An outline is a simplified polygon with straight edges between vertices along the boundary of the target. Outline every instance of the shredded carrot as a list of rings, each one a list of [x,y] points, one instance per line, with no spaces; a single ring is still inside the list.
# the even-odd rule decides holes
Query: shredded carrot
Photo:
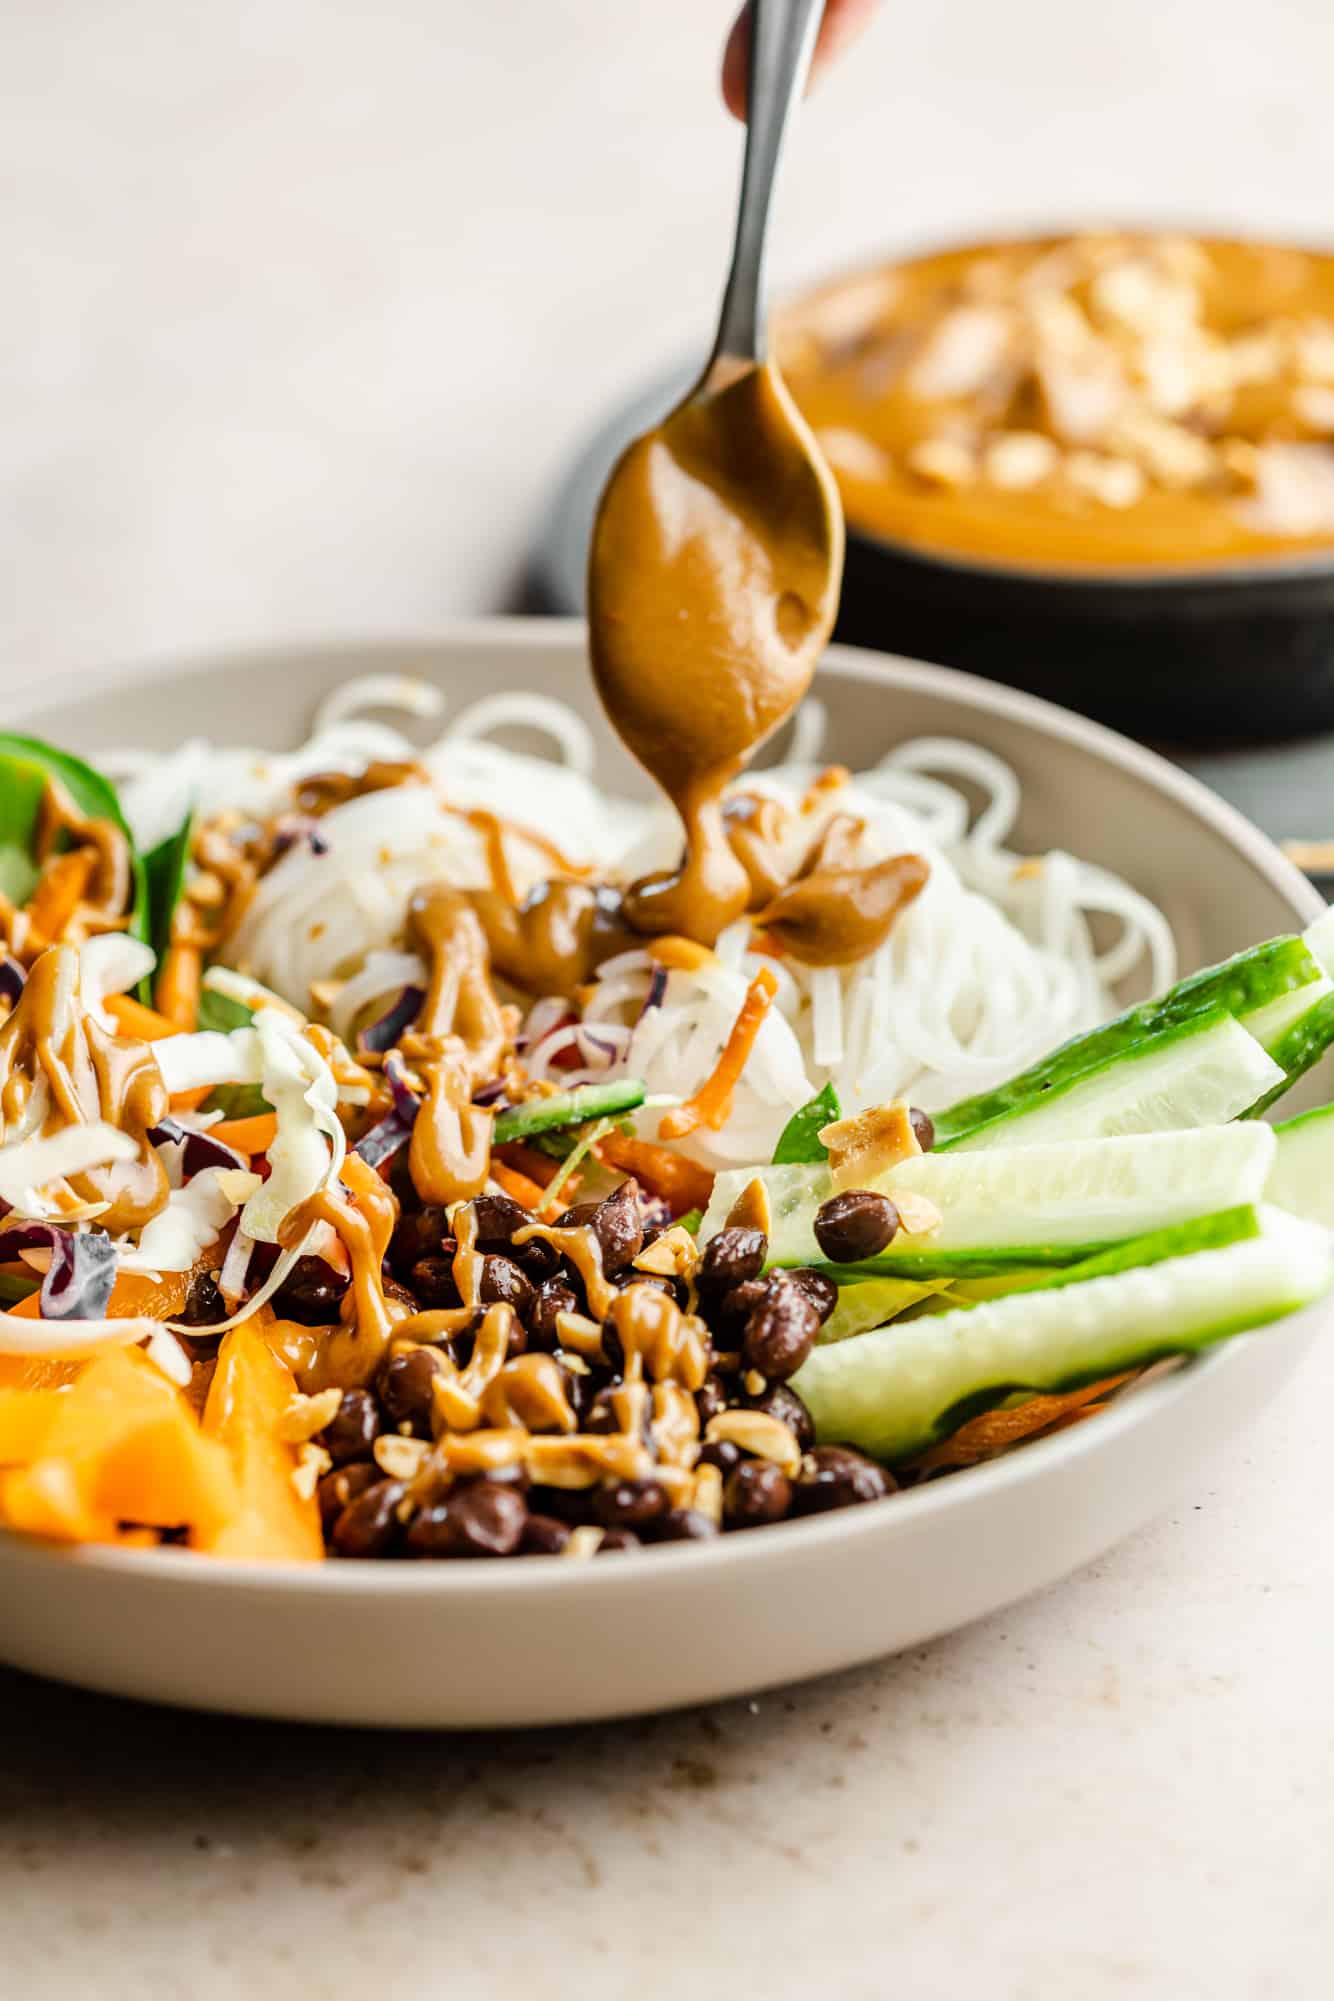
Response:
[[[110,995],[105,1000],[104,1005],[115,1021],[120,1032],[125,1036],[149,1042],[163,1039],[179,1032],[176,1023],[163,1014],[127,995]]]
[[[169,1101],[169,1108],[172,1113],[197,1110],[211,1095],[213,1088],[210,1084],[171,1094]]]
[[[90,847],[80,847],[58,856],[49,862],[27,906],[32,931],[49,942],[60,941],[69,922],[79,908],[96,863],[96,852]]]
[[[197,1026],[202,974],[202,954],[197,946],[172,942],[164,955],[155,985],[155,999],[160,1013],[172,1022],[178,1032],[193,1032]]]
[[[560,1170],[561,1161],[520,1141],[509,1141],[498,1148],[493,1158],[497,1158],[544,1191]]]
[[[720,1131],[730,1115],[735,1087],[778,990],[778,979],[767,965],[755,974],[714,1070],[689,1100],[665,1114],[659,1124],[659,1138],[666,1140],[682,1139],[702,1126]]]
[[[544,1199],[544,1189],[515,1169],[493,1158],[491,1165],[492,1176],[503,1190],[524,1208],[530,1211],[538,1211]]]
[[[839,790],[849,782],[851,774],[848,768],[842,765],[830,765],[822,770],[810,783],[802,800],[800,810],[803,815],[809,815],[822,803],[829,793]]]
[[[240,1152],[253,1155],[267,1152],[276,1137],[277,1127],[276,1115],[271,1112],[230,1120],[224,1120],[209,1128],[209,1137]]]
[[[756,930],[752,934],[748,950],[755,954],[780,959],[785,956],[785,946],[772,932],[765,930]]]
[[[666,1201],[675,1217],[696,1208],[707,1208],[712,1192],[713,1176],[709,1170],[679,1154],[649,1141],[616,1133],[606,1136],[593,1150],[604,1164],[633,1176],[648,1192]]]
[[[1071,1392],[1033,1396],[1021,1405],[984,1412],[965,1422],[958,1430],[929,1449],[915,1464],[922,1474],[975,1464],[999,1453],[1022,1440],[1084,1419],[1105,1408],[1101,1400],[1128,1381],[1133,1372],[1122,1372]]]
[[[646,948],[650,956],[658,963],[669,969],[693,971],[712,961],[715,955],[709,948],[693,940],[674,934],[665,934],[650,940]]]

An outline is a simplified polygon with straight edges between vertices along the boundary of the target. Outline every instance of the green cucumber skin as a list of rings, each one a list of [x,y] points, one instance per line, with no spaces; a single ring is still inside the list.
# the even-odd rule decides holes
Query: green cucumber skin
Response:
[[[1158,999],[1136,1005],[1103,1026],[1070,1039],[1052,1053],[994,1090],[966,1099],[934,1116],[937,1150],[954,1145],[972,1133],[1065,1092],[1079,1080],[1126,1055],[1146,1053],[1150,1038],[1160,1048],[1171,1035],[1193,1030],[1205,1015],[1220,1013],[1244,1021],[1245,1015],[1320,977],[1320,967],[1302,938],[1286,934],[1187,977]]]
[[[1248,1241],[1262,1234],[1260,1211],[1253,1205],[1241,1205],[1203,1218],[1122,1242],[1070,1267],[1045,1273],[1035,1278],[1033,1284],[1014,1288],[1027,1292],[1065,1286],[1127,1270],[1142,1268],[1177,1257],[1226,1247],[1237,1242]]]
[[[835,1264],[818,1260],[805,1262],[801,1268],[818,1270],[844,1284],[871,1279],[893,1278],[917,1282],[935,1279],[1002,1276],[1014,1271],[1062,1268],[1098,1257],[1117,1245],[1118,1239],[1104,1239],[1080,1244],[1044,1244],[894,1253],[890,1250],[877,1259],[856,1264]]]
[[[890,1462],[913,1455],[956,1427],[963,1418],[1016,1392],[1057,1391],[1168,1356],[1199,1351],[1234,1335],[1263,1327],[1312,1302],[1331,1282],[1327,1233],[1269,1211],[1265,1239],[1163,1261],[1154,1271],[1135,1269],[1092,1278],[1062,1294],[1019,1293],[935,1316],[913,1318],[829,1347],[817,1347],[792,1382],[809,1407],[821,1442],[852,1444]]]
[[[634,1079],[624,1079],[604,1084],[590,1084],[547,1098],[530,1100],[499,1113],[494,1123],[492,1143],[501,1144],[603,1117],[612,1117],[635,1109],[643,1103],[646,1094],[644,1083]]]
[[[1173,1258],[1226,1247],[1239,1242],[1248,1241],[1262,1234],[1261,1212],[1255,1205],[1243,1205],[1117,1243],[1065,1266],[1032,1266],[1031,1276],[1022,1266],[1004,1271],[957,1273],[953,1276],[963,1280],[1013,1276],[1015,1282],[994,1297],[1044,1291],[1163,1262]],[[959,1307],[980,1303],[961,1298],[955,1302]]]
[[[772,1165],[801,1164],[817,1164],[828,1159],[828,1150],[818,1138],[819,1130],[841,1118],[841,1105],[833,1083],[827,1083],[819,1093],[794,1113],[782,1131],[772,1157]]]
[[[1276,1085],[1247,1112],[1246,1117],[1259,1117],[1287,1092],[1292,1084],[1316,1064],[1334,1042],[1334,992],[1324,996],[1288,1030],[1269,1052],[1285,1074],[1283,1081]]]
[[[1266,1198],[1294,1215],[1334,1228],[1334,1106],[1322,1106],[1275,1126],[1277,1150]]]

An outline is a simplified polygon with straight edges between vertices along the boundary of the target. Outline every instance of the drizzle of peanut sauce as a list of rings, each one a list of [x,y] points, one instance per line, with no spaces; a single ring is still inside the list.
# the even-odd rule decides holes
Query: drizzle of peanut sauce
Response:
[[[166,1174],[147,1134],[167,1114],[168,1096],[149,1044],[111,1034],[83,1010],[79,997],[79,954],[72,944],[49,948],[35,960],[20,998],[0,1028],[0,1129],[12,1131],[30,1110],[34,1093],[44,1093],[46,1104],[40,1128],[46,1134],[101,1120],[116,1126],[137,1144],[138,1159],[87,1170],[69,1179],[79,1202],[105,1205],[97,1221],[112,1234],[143,1226],[165,1206],[169,1190]]]
[[[127,922],[131,880],[129,843],[123,830],[111,820],[83,815],[58,779],[46,776],[33,833],[33,856],[42,874],[27,907],[19,907],[0,892],[0,939],[23,964],[30,963],[50,945],[123,928]],[[44,890],[56,892],[53,900],[62,921],[54,928],[43,922]]]
[[[278,1235],[283,1249],[296,1247],[316,1223],[328,1223],[342,1242],[351,1266],[351,1282],[341,1304],[339,1326],[318,1328],[280,1321],[266,1329],[266,1339],[293,1371],[308,1394],[333,1386],[344,1388],[365,1384],[375,1375],[397,1327],[404,1323],[409,1309],[385,1296],[382,1265],[398,1216],[398,1200],[382,1179],[354,1153],[344,1161],[341,1185],[324,1186],[286,1215]]]
[[[414,1123],[408,1164],[413,1183],[422,1201],[448,1205],[480,1193],[489,1175],[492,1112],[471,1102],[476,1091],[498,1073],[513,1034],[492,988],[486,933],[467,895],[443,885],[419,891],[409,907],[410,934],[426,955],[430,969],[428,992],[416,1023],[400,1044],[405,1058],[421,1072],[426,1084],[426,1096]]]

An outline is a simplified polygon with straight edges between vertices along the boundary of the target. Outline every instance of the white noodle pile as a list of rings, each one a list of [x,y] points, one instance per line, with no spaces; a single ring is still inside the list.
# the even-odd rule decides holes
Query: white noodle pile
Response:
[[[538,1002],[527,1017],[525,1059],[533,1073],[568,1083],[625,1074],[642,1077],[653,1095],[686,1096],[711,1072],[753,976],[762,964],[776,972],[780,990],[754,1044],[723,1133],[699,1132],[684,1148],[713,1167],[767,1158],[788,1115],[830,1079],[847,1111],[900,1095],[930,1111],[992,1085],[1113,1010],[1113,985],[1139,967],[1155,992],[1176,977],[1175,945],[1163,913],[1118,878],[1061,850],[1033,862],[1006,847],[1022,803],[1017,777],[998,757],[955,738],[911,741],[801,815],[793,833],[795,862],[835,812],[865,820],[861,861],[914,851],[928,858],[931,877],[877,954],[851,969],[812,969],[751,954],[747,920],[722,936],[714,959],[695,971],[672,971],[653,1006],[654,964],[646,951],[629,951],[604,965],[580,1024],[560,1002]],[[147,845],[177,824],[191,797],[205,813],[229,806],[262,816],[289,806],[293,782],[321,770],[357,771],[373,758],[420,758],[440,791],[410,784],[347,802],[318,821],[327,854],[301,841],[263,879],[227,956],[305,1010],[312,982],[344,978],[332,1025],[345,1035],[362,1009],[424,976],[422,962],[404,948],[404,917],[410,893],[428,879],[479,887],[489,880],[483,836],[443,805],[484,809],[553,841],[570,860],[624,878],[674,860],[680,836],[670,813],[606,794],[593,783],[593,739],[565,705],[530,695],[494,695],[459,713],[429,750],[419,753],[397,732],[357,717],[367,704],[438,713],[435,692],[393,676],[351,683],[321,710],[310,742],[286,757],[191,744],[165,758],[122,756],[123,804],[134,831]],[[793,760],[743,782],[799,806],[815,776],[824,715],[813,700],[798,719]],[[556,761],[515,752],[487,739],[489,732],[515,723],[550,734]],[[520,891],[551,870],[539,845],[520,837],[506,841],[511,872]],[[1115,920],[1113,943],[1096,950],[1090,922],[1096,916]],[[657,1111],[640,1114],[642,1132],[655,1136]],[[960,783],[984,801],[975,816]]]

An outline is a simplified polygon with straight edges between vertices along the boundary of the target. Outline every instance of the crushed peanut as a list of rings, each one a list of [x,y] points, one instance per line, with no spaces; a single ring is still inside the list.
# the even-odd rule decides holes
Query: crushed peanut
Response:
[[[332,1467],[331,1455],[323,1448],[307,1441],[299,1450],[296,1463],[290,1475],[292,1485],[302,1500],[308,1502],[313,1499],[319,1481]]]
[[[800,1468],[802,1455],[795,1435],[786,1424],[765,1412],[729,1409],[718,1413],[706,1424],[705,1437],[708,1443],[729,1442],[756,1456],[773,1462],[792,1478]]]
[[[376,1464],[385,1475],[391,1479],[410,1480],[419,1472],[431,1449],[426,1440],[391,1434],[383,1434],[375,1440],[373,1451]]]
[[[336,1386],[310,1396],[297,1393],[290,1401],[279,1420],[276,1433],[280,1439],[290,1444],[303,1444],[325,1428],[337,1414],[342,1400],[342,1393]]]

